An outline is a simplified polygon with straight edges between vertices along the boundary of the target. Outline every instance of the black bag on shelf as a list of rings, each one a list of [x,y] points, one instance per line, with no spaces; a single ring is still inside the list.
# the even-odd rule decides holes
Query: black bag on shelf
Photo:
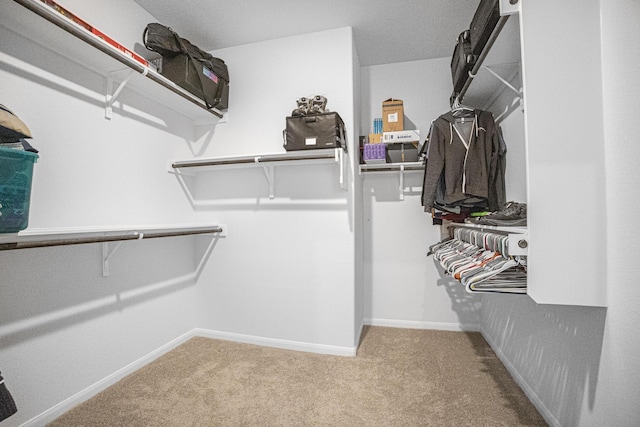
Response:
[[[451,69],[454,95],[460,93],[467,79],[475,61],[471,51],[469,36],[470,31],[465,29],[458,37],[456,45],[452,56],[451,65]]]
[[[345,125],[338,113],[334,112],[324,112],[322,113],[290,116],[286,118],[286,129],[284,132],[284,149],[289,151],[329,148],[342,148],[346,149],[346,138]]]
[[[478,56],[481,54],[500,18],[499,0],[481,0],[472,20],[470,26],[470,37],[471,51],[473,55]]]
[[[149,23],[145,29],[143,35],[143,41],[146,48],[162,56],[161,74],[181,87],[203,100],[208,108],[216,108],[223,110],[228,109],[229,81],[229,75],[227,67],[222,59],[216,58],[191,43],[186,39],[182,38],[170,28],[157,23]]]

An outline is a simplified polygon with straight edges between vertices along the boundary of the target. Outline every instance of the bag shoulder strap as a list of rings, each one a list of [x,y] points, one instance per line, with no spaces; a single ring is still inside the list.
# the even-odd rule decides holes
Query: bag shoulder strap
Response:
[[[179,35],[174,31],[170,29],[170,30],[181,48],[183,52],[187,54],[193,65],[195,69],[201,88],[205,104],[208,109],[214,108],[220,101],[219,97],[213,99],[213,103],[205,90],[204,78],[206,78],[203,73],[199,71],[199,65],[202,65],[191,53],[187,48]],[[219,85],[216,95],[221,92],[220,87],[222,85]]]

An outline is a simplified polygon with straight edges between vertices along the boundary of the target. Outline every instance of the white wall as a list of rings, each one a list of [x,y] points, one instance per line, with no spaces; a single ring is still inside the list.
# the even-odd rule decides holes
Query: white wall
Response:
[[[39,425],[65,408],[61,403],[74,404],[182,340],[196,327],[193,309],[196,253],[193,238],[171,238],[124,243],[110,260],[110,277],[102,277],[102,245],[97,244],[0,252],[0,369],[18,406],[18,413],[2,422],[2,426],[17,426],[35,417],[33,424]],[[97,74],[9,31],[0,27],[0,102],[15,111],[29,126],[34,136],[32,144],[40,150],[40,159],[35,166],[29,228],[47,228],[95,226],[183,224],[193,221],[193,211],[175,178],[167,172],[167,160],[191,155],[187,142],[195,134],[190,123],[169,109],[126,89],[115,106],[112,120],[104,120],[104,78]],[[134,20],[139,38],[145,24],[154,20],[132,2],[119,1],[109,6],[128,21],[111,17],[109,32],[117,39],[128,38],[121,30]],[[89,21],[102,21],[104,10],[96,3],[75,2],[73,7],[82,5],[82,16]],[[2,1],[3,14],[11,3]],[[45,44],[55,45],[55,40],[41,40]]]
[[[353,203],[352,193],[340,189],[338,164],[281,167],[275,171],[275,198],[270,200],[264,171],[260,169],[218,171],[199,175],[192,187],[197,203],[198,216],[204,220],[213,214],[229,227],[229,236],[215,254],[198,281],[197,325],[212,335],[304,349],[352,354],[357,343],[355,312]],[[212,52],[226,61],[231,75],[229,116],[227,121],[216,126],[215,133],[209,141],[205,135],[196,151],[208,155],[233,155],[283,152],[282,131],[298,97],[320,94],[328,98],[328,109],[338,112],[346,124],[350,142],[353,142],[354,105],[352,33],[350,27],[248,45]]]
[[[640,319],[640,289],[637,285],[637,278],[640,273],[635,257],[640,251],[637,229],[629,224],[638,208],[637,186],[639,181],[636,159],[640,158],[640,152],[635,136],[634,113],[639,106],[637,97],[629,95],[640,93],[640,85],[634,71],[640,65],[636,41],[640,33],[637,23],[640,19],[640,4],[632,0],[622,0],[614,2],[601,1],[603,85],[605,136],[606,200],[576,202],[576,210],[569,212],[557,212],[564,215],[584,215],[586,210],[600,218],[607,235],[607,248],[602,253],[602,262],[607,263],[606,282],[608,308],[537,305],[528,298],[513,299],[508,296],[492,296],[483,298],[482,321],[483,331],[495,349],[501,353],[507,364],[553,425],[572,426],[624,426],[637,425],[640,419],[640,410],[636,401],[640,393],[640,339],[636,329]],[[580,252],[557,255],[579,257]]]

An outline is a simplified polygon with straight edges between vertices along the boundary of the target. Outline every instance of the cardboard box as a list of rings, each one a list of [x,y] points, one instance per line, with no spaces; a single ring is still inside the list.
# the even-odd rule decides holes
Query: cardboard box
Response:
[[[390,98],[382,102],[383,128],[383,132],[399,131],[404,130],[404,109],[402,100]]]
[[[369,134],[368,143],[373,144],[380,144],[382,141],[382,134],[377,134],[373,133],[375,134]]]
[[[411,143],[399,143],[385,144],[387,148],[387,161],[390,163],[418,162],[419,142],[413,142]]]
[[[382,135],[382,142],[387,143],[414,142],[420,142],[420,130],[403,130],[405,131],[385,132]]]

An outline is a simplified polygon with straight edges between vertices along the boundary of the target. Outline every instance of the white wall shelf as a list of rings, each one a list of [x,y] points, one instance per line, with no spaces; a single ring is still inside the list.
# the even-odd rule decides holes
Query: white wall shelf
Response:
[[[103,243],[102,270],[105,277],[109,275],[109,260],[124,241],[132,240],[209,234],[219,237],[226,237],[226,227],[218,225],[186,225],[173,227],[144,227],[110,228],[44,229],[32,229],[10,234],[0,235],[0,251],[49,247],[95,243]],[[109,249],[109,243],[116,243],[113,247]]]
[[[521,57],[518,16],[505,15],[501,4],[501,13],[503,13],[483,51],[474,64],[459,95],[460,102],[484,110],[492,111],[498,123],[521,105],[522,98],[520,61]],[[453,101],[456,94],[452,94],[451,101]]]
[[[0,14],[0,25],[105,77],[108,88],[105,95],[105,118],[111,118],[111,108],[121,90],[126,86],[147,97],[182,114],[197,124],[213,124],[223,117],[223,113],[215,109],[207,109],[203,101],[130,56],[112,46],[80,25],[69,19],[38,0],[1,0],[2,14]]]
[[[304,150],[282,153],[225,157],[214,157],[175,161],[170,165],[170,169],[179,179],[183,175],[192,175],[196,173],[218,169],[234,169],[259,167],[263,169],[269,184],[269,198],[273,199],[275,195],[275,168],[280,166],[306,164],[317,164],[338,163],[340,167],[340,174],[339,181],[342,189],[346,190],[345,169],[347,163],[345,158],[346,152],[342,149],[337,148],[333,149]]]
[[[403,163],[391,163],[369,164],[360,164],[360,173],[377,173],[405,171],[408,172],[424,172],[424,166],[423,162],[405,162]]]
[[[454,100],[457,96],[462,101],[474,78],[482,66],[485,59],[509,17],[509,14],[501,17],[500,18],[489,38],[483,50],[476,60],[462,88],[459,93],[452,93],[451,100]]]
[[[359,170],[361,177],[365,174],[391,174],[389,173],[397,174],[399,181],[399,194],[400,200],[404,200],[405,189],[404,178],[405,173],[423,173],[425,165],[421,162],[405,162],[403,163],[390,163],[368,164],[363,164],[359,165]]]

